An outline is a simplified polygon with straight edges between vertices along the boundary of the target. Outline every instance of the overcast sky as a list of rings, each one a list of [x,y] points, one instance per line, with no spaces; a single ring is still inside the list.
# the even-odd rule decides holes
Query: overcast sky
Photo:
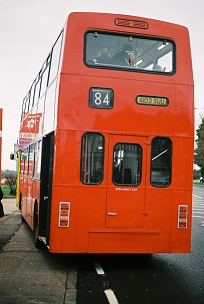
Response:
[[[2,170],[8,169],[15,170],[15,162],[10,160],[9,156],[18,137],[18,133],[22,101],[30,87],[58,34],[62,28],[65,20],[69,13],[73,11],[85,11],[115,13],[127,14],[151,18],[180,24],[188,27],[190,34],[195,87],[195,98],[196,116],[196,123],[199,123],[199,115],[204,113],[203,109],[204,105],[203,99],[204,93],[204,69],[201,61],[204,57],[203,53],[204,43],[204,0],[144,0],[140,1],[136,0],[103,0],[99,1],[95,0],[0,0],[0,108],[3,108],[2,157]]]

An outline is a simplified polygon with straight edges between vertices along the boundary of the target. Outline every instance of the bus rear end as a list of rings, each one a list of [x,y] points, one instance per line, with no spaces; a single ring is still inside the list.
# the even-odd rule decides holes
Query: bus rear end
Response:
[[[39,247],[42,239],[52,253],[174,253],[191,252],[192,202],[192,185],[194,130],[193,80],[189,36],[188,31],[185,27],[165,22],[132,16],[94,13],[71,13],[64,27],[23,102],[19,147],[21,151],[19,158],[20,169],[19,206],[23,217],[34,231],[35,246]]]
[[[51,217],[49,250],[53,252],[124,253],[133,253],[190,252],[191,242],[193,139],[193,80],[188,30],[184,27],[164,22],[137,17],[105,14],[73,13],[68,18],[63,52],[58,104],[58,117],[55,141],[53,176]],[[126,57],[124,61],[120,61],[116,55],[123,52]]]

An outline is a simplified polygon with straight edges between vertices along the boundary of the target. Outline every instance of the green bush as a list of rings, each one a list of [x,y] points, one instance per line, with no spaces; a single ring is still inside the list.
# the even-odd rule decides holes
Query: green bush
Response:
[[[4,196],[8,196],[10,194],[10,190],[11,191],[9,186],[7,185],[2,185],[1,188],[3,192]]]
[[[1,185],[1,188],[3,192],[4,196],[4,197],[9,196],[16,196],[16,185],[9,185],[11,186],[7,185]]]

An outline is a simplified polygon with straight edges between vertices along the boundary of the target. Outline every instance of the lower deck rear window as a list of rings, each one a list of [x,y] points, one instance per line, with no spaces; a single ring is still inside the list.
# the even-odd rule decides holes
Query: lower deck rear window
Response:
[[[152,186],[159,187],[165,187],[169,186],[171,182],[172,166],[172,142],[169,138],[165,137],[156,137],[152,140],[151,149],[151,170],[150,181],[152,185]]]
[[[102,135],[98,133],[87,133],[83,135],[82,140],[81,160],[81,164],[80,177],[81,181],[86,184],[97,184],[101,183],[103,179],[104,165],[104,139]]]
[[[112,179],[115,184],[122,185],[137,185],[141,182],[142,162],[142,148],[141,146],[137,144],[125,143],[119,143],[114,146],[113,159],[113,172]]]

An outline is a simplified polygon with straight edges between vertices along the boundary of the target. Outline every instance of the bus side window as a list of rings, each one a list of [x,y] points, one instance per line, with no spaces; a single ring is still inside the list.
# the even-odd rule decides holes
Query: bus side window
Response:
[[[58,38],[55,44],[52,49],[51,56],[51,63],[49,79],[49,85],[57,75],[58,74],[60,59],[61,54],[62,40],[63,36],[63,32],[62,31]]]
[[[34,100],[35,86],[35,81],[37,80],[35,80],[32,85],[30,89],[30,110],[32,108],[34,104]]]
[[[34,159],[34,144],[31,144],[29,147],[29,167],[28,176],[32,178],[33,176]]]
[[[40,91],[41,81],[41,74],[40,72],[36,78],[36,80],[35,84],[36,82],[34,94],[33,105],[34,106],[37,102],[39,98]]]
[[[22,149],[21,154],[21,160],[20,171],[23,176],[24,174],[25,167],[26,153],[26,149]]]
[[[169,138],[165,137],[156,137],[152,140],[151,149],[151,170],[150,181],[153,187],[165,187],[169,186],[171,182],[172,162],[172,142]]]
[[[29,107],[30,97],[29,92],[24,99],[23,102],[22,107],[22,109],[21,122],[27,114],[29,109]]]
[[[48,83],[48,78],[49,72],[50,62],[51,56],[50,53],[47,59],[44,64],[43,68],[42,69],[42,74],[41,78],[42,77],[41,83],[40,98],[43,95],[47,87]]]
[[[41,150],[42,152],[41,145],[41,140],[35,143],[34,163],[34,178],[36,179],[40,179],[41,165]]]
[[[81,162],[80,178],[83,183],[88,184],[98,184],[102,182],[103,178],[104,166],[103,167],[104,161],[104,139],[102,135],[98,133],[87,133],[83,135],[82,140]]]
[[[24,170],[23,175],[26,176],[27,176],[28,172],[28,165],[29,167],[28,160],[28,148],[27,146],[24,150],[23,154],[24,166]]]

